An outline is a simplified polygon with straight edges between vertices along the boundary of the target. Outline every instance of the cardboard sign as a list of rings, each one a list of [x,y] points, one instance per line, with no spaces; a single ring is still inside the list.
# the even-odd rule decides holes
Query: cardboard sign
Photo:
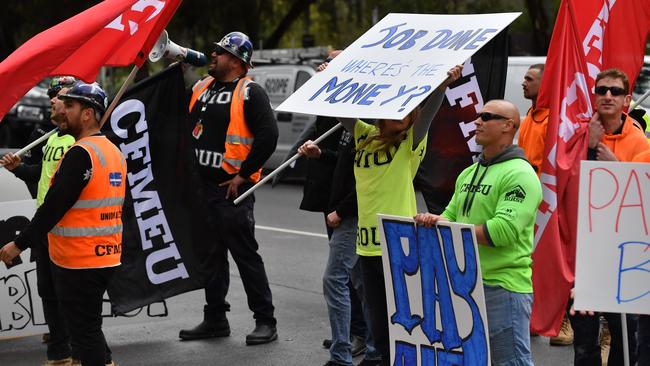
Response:
[[[490,356],[486,308],[476,240],[473,225],[444,222],[432,228],[416,227],[412,218],[378,215],[382,250],[382,256],[387,299],[388,319],[390,333],[391,365],[407,366],[430,365],[490,365]]]
[[[315,75],[275,110],[280,111],[352,118],[380,118],[401,120],[442,83],[447,77],[447,71],[453,66],[464,62],[522,13],[452,15],[399,14],[391,12],[330,62],[326,70]]]
[[[14,265],[8,267],[0,261],[0,339],[47,333],[48,329],[43,312],[42,300],[38,294],[37,286],[36,263],[31,260],[30,248],[20,253],[20,261],[14,260]],[[12,241],[18,233],[24,229],[36,211],[36,204],[34,200],[24,200],[22,201],[0,202],[0,247]],[[132,323],[135,317],[141,322],[151,321],[152,317],[168,316],[165,302],[152,304],[144,308],[137,309],[121,317],[112,317],[110,302],[105,294],[102,314],[107,325],[127,323]]]
[[[588,161],[581,162],[579,198],[575,290],[575,308],[579,310],[588,310],[623,313],[650,314],[650,164]]]

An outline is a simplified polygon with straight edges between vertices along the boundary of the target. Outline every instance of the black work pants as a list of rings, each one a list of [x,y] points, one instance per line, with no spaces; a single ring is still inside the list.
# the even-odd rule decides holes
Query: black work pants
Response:
[[[59,306],[59,302],[57,298],[52,275],[51,263],[47,249],[47,236],[44,236],[40,242],[32,247],[32,256],[36,263],[37,285],[37,290],[42,302],[44,315],[49,331],[49,339],[47,343],[47,356],[48,360],[58,360],[67,358],[71,356],[70,341],[70,337],[68,327],[63,314]]]
[[[361,264],[361,268],[363,279],[364,300],[367,301],[367,318],[369,322],[369,326],[374,342],[375,347],[381,355],[382,359],[381,365],[389,365],[390,359],[390,343],[388,323],[386,294],[385,290],[383,269],[381,256],[370,257],[366,256],[359,256],[359,260]]]
[[[111,361],[111,356],[102,331],[102,308],[103,296],[116,267],[91,269],[66,269],[53,264],[52,269],[55,287],[61,308],[69,327],[71,344],[73,352],[81,361],[83,366],[103,366]]]
[[[599,313],[593,316],[576,314],[570,317],[572,327],[574,331],[574,365],[579,366],[601,366],[601,353],[599,341],[599,332],[600,326]],[[607,321],[611,337],[611,342],[608,363],[609,366],[622,366],[624,363],[621,317],[620,313],[601,313]],[[628,346],[630,357],[630,364],[634,365],[636,359],[635,355],[636,351],[636,335],[637,317],[633,315],[627,315]]]
[[[215,270],[205,287],[206,299],[205,314],[210,318],[225,316],[225,312],[230,310],[230,306],[226,301],[226,297],[229,287],[230,277],[229,272],[228,251],[231,254],[238,268],[247,297],[249,308],[253,313],[257,324],[266,324],[275,325],[274,309],[271,292],[263,261],[258,252],[259,247],[254,235],[255,222],[253,213],[255,196],[251,195],[235,206],[232,200],[225,200],[226,186],[217,188],[208,188],[208,206],[217,231],[220,241],[214,254],[214,260]],[[240,188],[239,195],[251,186],[246,184]]]

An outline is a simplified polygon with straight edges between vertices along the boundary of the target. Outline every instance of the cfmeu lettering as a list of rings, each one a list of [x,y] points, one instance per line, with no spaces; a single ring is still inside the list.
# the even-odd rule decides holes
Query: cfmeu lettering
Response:
[[[433,32],[431,36],[427,30],[418,30],[411,28],[403,28],[408,23],[401,23],[380,30],[380,33],[385,33],[383,38],[374,42],[363,45],[362,48],[368,48],[380,46],[386,49],[397,48],[399,50],[407,50],[425,43],[419,50],[424,51],[436,48],[441,49],[458,50],[462,49],[467,50],[473,50],[478,48],[488,40],[489,34],[498,32],[498,29],[492,28],[483,28],[454,31],[447,29],[440,29]]]
[[[168,223],[157,191],[150,188],[154,178],[151,166],[151,158],[149,147],[148,127],[145,117],[145,107],[143,103],[135,98],[119,104],[111,115],[111,127],[116,135],[127,142],[121,143],[119,147],[127,160],[128,172],[127,176],[131,195],[133,199],[133,207],[139,229],[142,246],[144,251],[149,251],[146,260],[146,269],[149,280],[154,284],[161,284],[179,278],[188,278],[189,276],[173,237],[171,230]],[[163,262],[169,263],[173,266],[165,265],[164,268],[171,268],[163,272],[159,273],[153,269],[164,267],[156,264]],[[120,126],[121,122],[128,126],[128,130]],[[130,124],[134,117],[138,117],[135,124]],[[134,139],[133,129],[137,135]]]
[[[392,324],[398,324],[411,334],[416,327],[420,327],[430,344],[420,346],[421,365],[449,365],[453,364],[476,365],[487,365],[488,350],[484,324],[478,304],[472,295],[477,284],[478,272],[474,240],[470,229],[461,229],[464,265],[460,267],[455,252],[451,227],[440,225],[431,228],[417,227],[411,223],[384,219],[383,224],[389,257],[391,277],[396,310],[390,317]],[[401,341],[395,343],[395,361],[393,365],[415,365],[418,357],[416,345]],[[410,294],[406,279],[419,273],[421,285],[422,314],[414,314],[410,300],[418,298],[417,294]],[[452,293],[469,307],[471,314],[470,319],[457,319]],[[472,323],[462,328],[471,330],[463,339],[459,333],[459,321]],[[442,347],[430,347],[440,343]]]

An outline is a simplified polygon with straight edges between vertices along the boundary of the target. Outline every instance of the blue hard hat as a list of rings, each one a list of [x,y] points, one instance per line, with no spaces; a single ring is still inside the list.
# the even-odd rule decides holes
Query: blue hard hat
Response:
[[[99,84],[97,83],[88,84],[80,81],[78,81],[64,94],[58,96],[58,98],[63,100],[68,99],[77,100],[88,105],[103,114],[107,108],[107,98],[106,94]]]
[[[224,36],[219,42],[215,42],[215,46],[220,48],[230,53],[252,67],[251,59],[253,52],[253,46],[248,36],[241,32],[231,32]]]
[[[50,85],[47,91],[48,97],[53,98],[63,87],[69,87],[75,84],[77,80],[71,76],[58,76],[51,79]]]

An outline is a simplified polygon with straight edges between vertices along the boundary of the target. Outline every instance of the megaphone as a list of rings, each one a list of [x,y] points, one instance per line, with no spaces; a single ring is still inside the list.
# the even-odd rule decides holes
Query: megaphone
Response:
[[[180,46],[169,39],[167,31],[164,30],[150,52],[148,57],[151,62],[158,62],[162,57],[170,58],[196,66],[203,66],[207,64],[207,58],[204,54],[195,50],[183,47]]]

